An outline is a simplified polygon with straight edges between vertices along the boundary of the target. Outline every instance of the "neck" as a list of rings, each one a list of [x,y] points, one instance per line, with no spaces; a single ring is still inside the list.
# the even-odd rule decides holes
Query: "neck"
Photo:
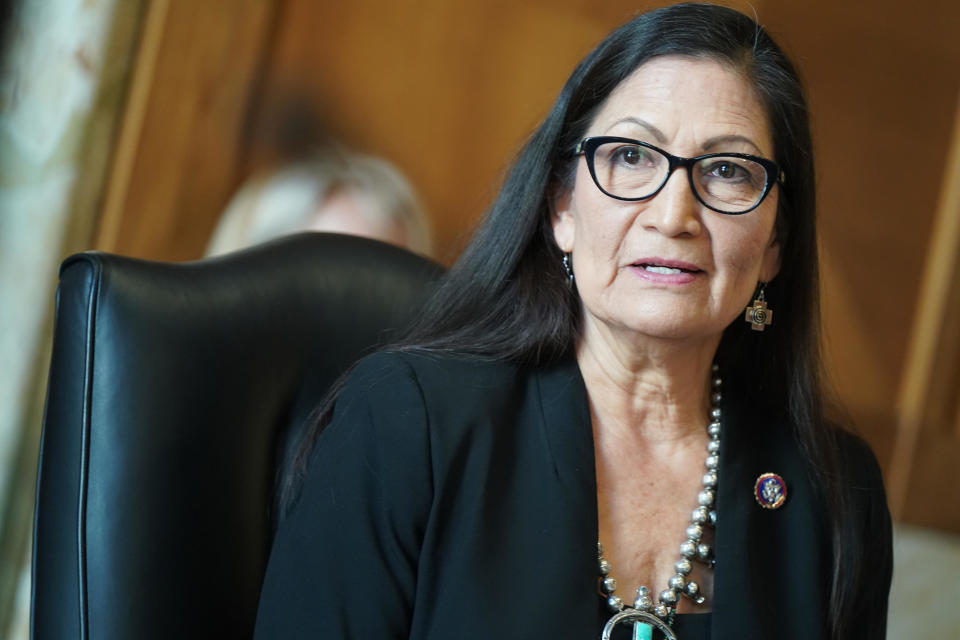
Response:
[[[710,368],[720,337],[699,341],[681,341],[632,337],[628,342],[594,326],[585,328],[584,335],[577,347],[577,359],[588,392],[595,431],[618,439],[641,440],[650,444],[667,443],[702,435],[709,406]]]

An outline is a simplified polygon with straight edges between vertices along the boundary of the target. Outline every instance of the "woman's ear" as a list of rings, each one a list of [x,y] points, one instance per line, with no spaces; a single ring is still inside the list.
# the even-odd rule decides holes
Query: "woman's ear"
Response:
[[[774,279],[779,272],[781,264],[780,259],[780,250],[781,246],[775,228],[771,235],[770,242],[765,250],[762,260],[759,280],[763,282],[769,282]]]
[[[571,207],[572,199],[570,189],[556,188],[549,203],[551,222],[555,241],[562,252],[569,253],[573,251],[575,232],[575,223]]]

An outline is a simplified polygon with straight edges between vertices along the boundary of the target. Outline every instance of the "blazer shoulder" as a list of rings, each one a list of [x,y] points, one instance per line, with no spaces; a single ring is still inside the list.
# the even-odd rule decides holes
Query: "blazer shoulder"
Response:
[[[523,376],[518,367],[506,361],[493,361],[457,354],[416,351],[381,351],[366,357],[359,362],[347,382],[347,387],[362,387],[370,391],[380,391],[389,387],[411,385],[417,389],[427,404],[454,398],[460,403],[470,396],[484,397],[488,403],[499,394],[510,394]]]
[[[884,486],[881,468],[877,458],[869,444],[860,436],[844,428],[833,426],[832,430],[839,457],[840,467],[847,476],[848,481],[854,490],[878,490],[883,493]]]

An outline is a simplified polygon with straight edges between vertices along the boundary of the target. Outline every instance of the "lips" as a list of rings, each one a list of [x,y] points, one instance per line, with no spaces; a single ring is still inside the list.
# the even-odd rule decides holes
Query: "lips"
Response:
[[[633,263],[630,266],[642,269],[647,272],[665,275],[694,274],[699,273],[703,271],[693,264],[675,260],[671,260],[659,258],[644,258]]]
[[[638,278],[659,288],[683,287],[701,281],[705,275],[704,271],[695,264],[682,261],[657,257],[646,257],[631,263],[628,267]]]

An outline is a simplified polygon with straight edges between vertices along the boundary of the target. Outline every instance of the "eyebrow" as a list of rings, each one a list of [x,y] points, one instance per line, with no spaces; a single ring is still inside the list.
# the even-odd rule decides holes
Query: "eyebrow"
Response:
[[[736,142],[745,143],[753,147],[759,155],[763,155],[763,152],[757,144],[750,138],[742,135],[734,134],[715,136],[709,139],[704,143],[703,148],[705,151],[709,151],[721,145]]]
[[[754,148],[759,155],[763,155],[763,151],[758,144],[748,137],[737,134],[728,134],[710,138],[703,145],[703,150],[708,152],[717,147],[722,145],[736,142],[748,144]],[[607,128],[606,133],[618,126],[622,124],[635,124],[649,131],[660,144],[666,144],[666,137],[657,127],[642,119],[634,117],[628,117],[617,121]]]
[[[618,125],[625,124],[634,124],[642,127],[648,130],[660,144],[666,144],[666,137],[660,130],[651,124],[641,119],[633,117],[627,117],[614,123],[604,132],[607,133]]]

